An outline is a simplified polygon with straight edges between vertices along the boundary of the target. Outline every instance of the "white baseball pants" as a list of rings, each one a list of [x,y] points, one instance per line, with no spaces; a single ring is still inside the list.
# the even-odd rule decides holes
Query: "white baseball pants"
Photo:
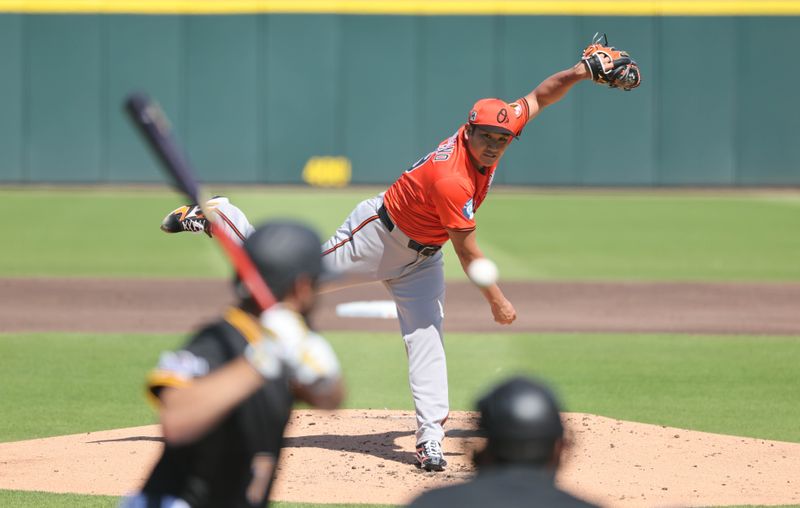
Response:
[[[430,440],[443,441],[444,435],[443,424],[449,414],[447,371],[442,329],[445,289],[442,252],[438,251],[431,256],[424,256],[408,247],[409,239],[397,226],[390,232],[378,218],[377,211],[383,202],[383,194],[359,203],[330,239],[322,245],[323,261],[327,267],[341,275],[320,289],[325,292],[365,283],[381,281],[391,294],[397,306],[399,322],[408,357],[409,383],[414,402],[418,429],[416,435],[418,444]],[[225,215],[226,225],[234,226],[237,231],[251,233],[253,228],[241,210],[229,203],[220,203],[217,209]]]

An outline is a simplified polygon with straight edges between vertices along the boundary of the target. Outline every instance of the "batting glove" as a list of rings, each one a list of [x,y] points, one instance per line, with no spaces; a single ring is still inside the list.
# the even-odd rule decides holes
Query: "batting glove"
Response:
[[[266,337],[258,341],[248,345],[244,352],[244,356],[251,365],[267,380],[273,380],[281,377],[284,367],[285,347],[277,341]]]
[[[309,385],[323,379],[332,379],[339,376],[340,370],[338,359],[328,342],[321,336],[309,330],[302,316],[277,304],[262,314],[260,319],[262,325],[271,337],[280,347],[272,352],[279,355],[291,379],[302,385]]]
[[[293,370],[292,377],[296,382],[302,385],[311,385],[319,381],[335,379],[339,377],[341,371],[338,359],[330,344],[321,336],[315,333],[311,333],[304,339],[300,345],[300,360]]]

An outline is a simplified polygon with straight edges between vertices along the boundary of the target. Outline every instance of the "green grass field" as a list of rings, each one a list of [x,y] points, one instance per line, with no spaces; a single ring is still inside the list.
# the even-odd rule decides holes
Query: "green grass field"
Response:
[[[800,442],[797,366],[800,362],[800,337],[572,334],[451,334],[447,338],[452,409],[471,409],[474,399],[494,381],[516,372],[532,373],[553,383],[568,410],[705,431]],[[800,195],[759,193],[534,193],[507,192],[497,189],[478,214],[479,240],[486,254],[498,262],[503,279],[761,281],[800,281]],[[0,253],[0,277],[226,277],[230,271],[215,245],[201,235],[165,235],[157,230],[162,217],[181,202],[171,191],[150,189],[87,189],[61,190],[4,188],[0,190],[0,213],[17,218],[7,224],[11,239]],[[143,378],[161,350],[174,347],[184,339],[179,335],[65,334],[5,334],[0,334],[0,442],[153,423],[155,418],[143,395]],[[411,409],[402,341],[392,333],[327,333],[342,360],[349,389],[347,407]],[[232,189],[222,189],[255,220],[290,216],[309,221],[323,236],[334,229],[358,200],[374,195],[378,190]],[[114,506],[115,498],[0,491],[0,506]],[[446,249],[447,274],[450,279],[464,278],[450,248]],[[311,506],[279,503],[280,508]]]
[[[92,496],[65,494],[56,494],[40,492],[12,491],[0,491],[0,506],[16,507],[55,508],[73,507],[88,508],[113,508],[118,504],[118,498],[107,496]],[[351,505],[329,504],[325,505],[302,503],[270,502],[270,506],[277,508],[314,508],[322,506],[326,508],[376,508],[389,505]]]
[[[475,396],[500,379],[517,372],[540,376],[555,384],[567,410],[712,432],[800,442],[800,407],[797,403],[797,355],[800,339],[791,337],[714,337],[671,335],[641,335],[505,334],[491,335],[451,333],[447,337],[451,405],[453,410],[472,410]],[[3,391],[4,418],[0,422],[0,442],[155,423],[154,416],[144,397],[143,378],[162,350],[175,347],[183,338],[175,336],[123,335],[8,334],[0,336],[0,357],[5,358],[0,380]],[[412,409],[402,342],[395,333],[335,332],[327,333],[341,360],[349,390],[346,408]]]
[[[800,279],[800,235],[789,234],[800,230],[800,195],[742,194],[713,195],[660,193],[538,194],[496,191],[477,214],[480,245],[500,266],[505,279],[742,280],[784,281]],[[166,235],[157,230],[162,217],[182,202],[170,190],[89,190],[61,191],[0,189],[0,214],[21,218],[8,223],[10,244],[0,252],[0,276],[122,276],[219,277],[229,272],[215,245],[202,235]],[[325,238],[339,225],[357,201],[377,194],[378,189],[365,188],[343,191],[311,191],[295,189],[220,189],[244,210],[254,223],[272,217],[294,217],[310,222]],[[445,249],[448,278],[464,277],[450,249]]]

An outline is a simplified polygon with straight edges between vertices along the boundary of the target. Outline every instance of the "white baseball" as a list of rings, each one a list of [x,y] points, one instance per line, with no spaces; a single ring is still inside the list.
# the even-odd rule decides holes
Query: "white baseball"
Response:
[[[488,258],[477,258],[470,263],[467,270],[467,273],[472,282],[481,287],[486,287],[496,283],[498,276],[498,269],[496,264]]]

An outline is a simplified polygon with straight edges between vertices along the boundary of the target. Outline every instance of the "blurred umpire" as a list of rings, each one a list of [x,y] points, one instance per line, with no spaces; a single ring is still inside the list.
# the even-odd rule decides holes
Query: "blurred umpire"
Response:
[[[295,397],[321,408],[335,408],[344,397],[338,361],[326,340],[308,329],[306,318],[313,307],[318,279],[324,275],[319,254],[320,238],[307,227],[291,222],[270,222],[258,228],[244,243],[244,247],[279,302],[262,314],[242,283],[236,282],[239,304],[226,312],[222,318],[202,329],[181,350],[164,353],[148,380],[150,391],[158,403],[165,444],[163,454],[139,493],[125,499],[121,506],[125,508],[267,507],[270,488],[283,440],[283,434]]]
[[[439,508],[451,506],[466,507],[549,507],[580,508],[593,506],[558,489],[554,482],[563,445],[563,428],[556,399],[549,389],[541,383],[522,377],[514,377],[496,387],[477,402],[480,415],[480,431],[487,439],[486,447],[475,453],[474,458],[478,473],[474,479],[466,483],[434,490],[420,496],[409,506]]]

